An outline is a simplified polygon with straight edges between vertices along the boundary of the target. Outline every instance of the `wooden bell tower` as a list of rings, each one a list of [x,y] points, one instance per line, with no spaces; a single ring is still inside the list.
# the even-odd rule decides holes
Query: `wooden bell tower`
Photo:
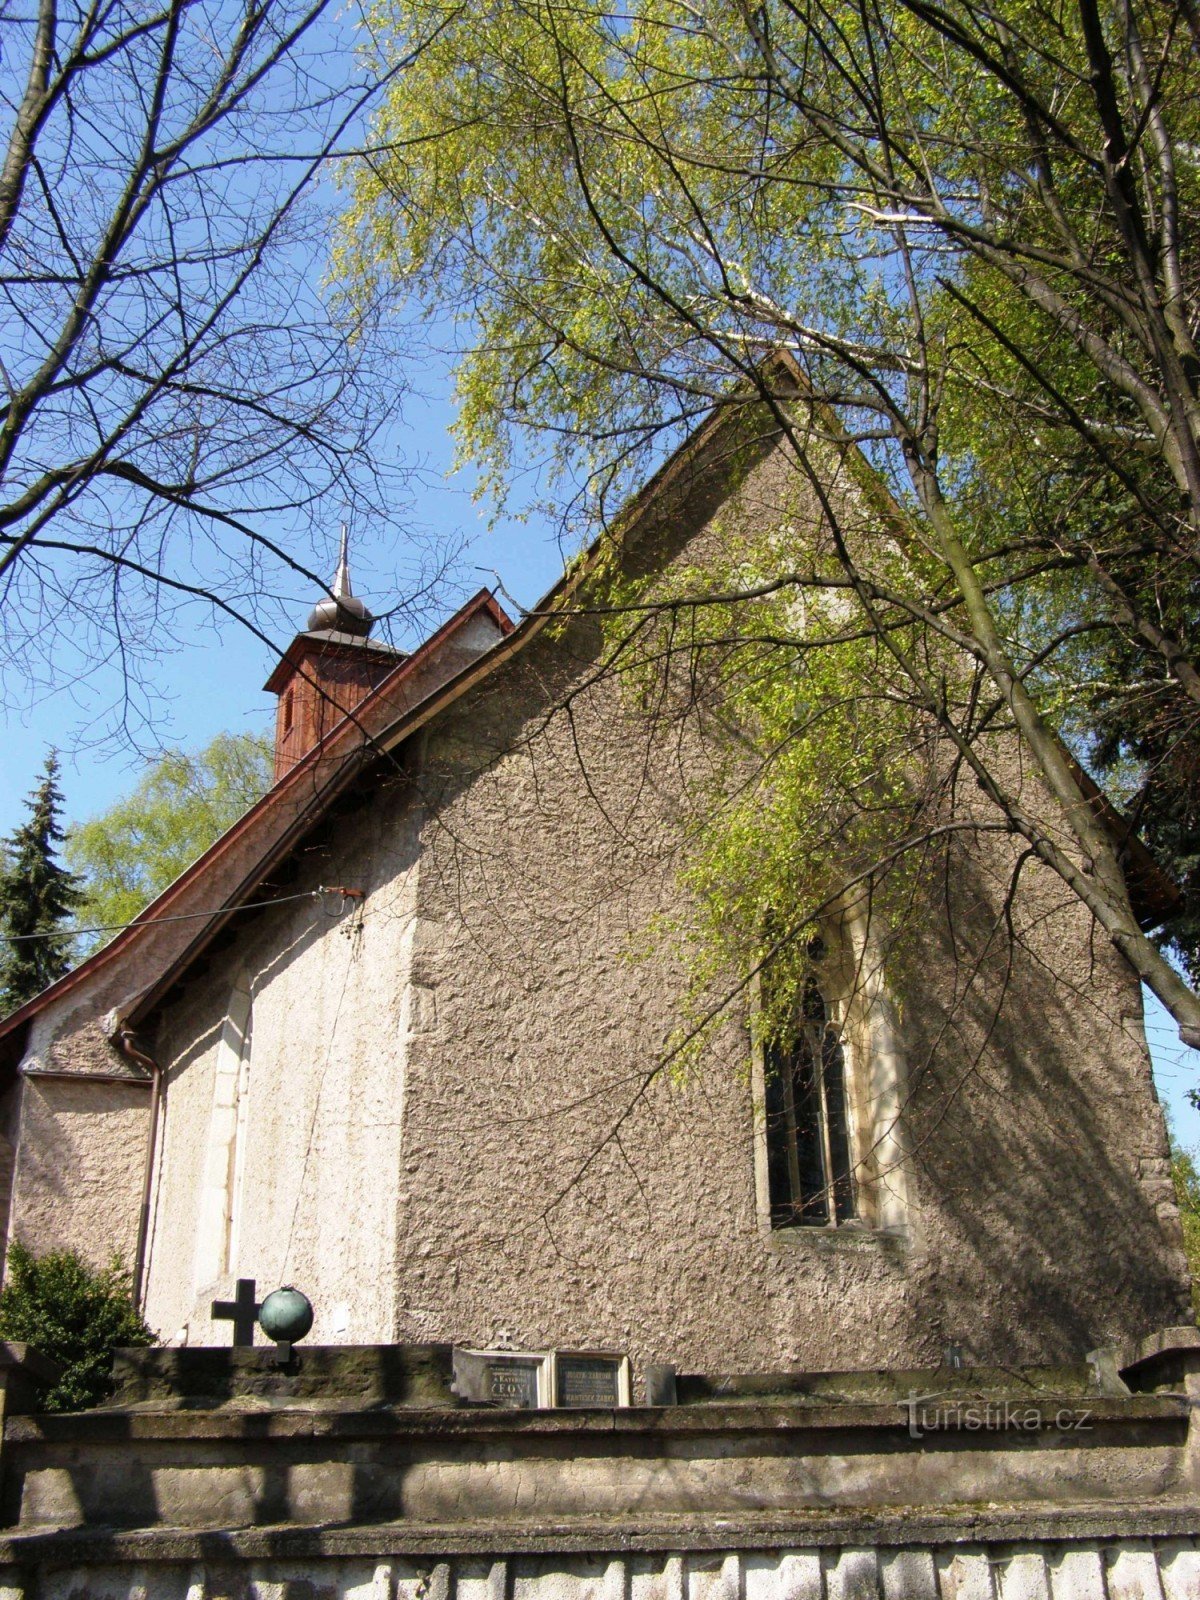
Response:
[[[347,532],[343,526],[339,565],[328,595],[320,600],[310,615],[307,630],[297,634],[264,686],[278,697],[276,725],[274,778],[277,783],[385,678],[405,658],[405,653],[369,639],[374,617],[352,590],[348,569]]]

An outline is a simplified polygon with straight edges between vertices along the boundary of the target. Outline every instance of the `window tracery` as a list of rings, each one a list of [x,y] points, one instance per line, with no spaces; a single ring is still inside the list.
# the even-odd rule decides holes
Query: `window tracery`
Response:
[[[771,1226],[840,1226],[859,1220],[845,1054],[840,1034],[815,974],[809,976],[805,983],[793,1026],[767,1044],[764,1055],[765,1110]]]

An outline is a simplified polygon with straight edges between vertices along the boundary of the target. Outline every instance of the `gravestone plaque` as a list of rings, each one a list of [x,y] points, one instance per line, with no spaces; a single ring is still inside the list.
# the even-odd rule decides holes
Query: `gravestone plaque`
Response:
[[[487,1364],[488,1398],[498,1404],[521,1408],[536,1408],[538,1404],[538,1375],[540,1362],[533,1360],[509,1359],[494,1356]]]
[[[557,1359],[557,1387],[556,1404],[565,1407],[615,1407],[620,1403],[619,1386],[620,1359],[597,1356],[577,1356],[559,1355]]]
[[[540,1355],[521,1353],[510,1355],[504,1351],[472,1351],[454,1346],[452,1354],[453,1373],[452,1394],[469,1403],[497,1405],[535,1409],[539,1404],[540,1377],[546,1358]]]

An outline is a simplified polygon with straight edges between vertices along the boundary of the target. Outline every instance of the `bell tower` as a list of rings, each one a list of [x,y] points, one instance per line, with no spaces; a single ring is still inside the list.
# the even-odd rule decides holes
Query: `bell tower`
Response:
[[[374,618],[362,601],[354,595],[349,576],[347,530],[343,524],[339,564],[329,592],[313,607],[306,630],[297,634],[264,686],[278,696],[274,776],[277,783],[387,676],[406,654],[369,638]]]

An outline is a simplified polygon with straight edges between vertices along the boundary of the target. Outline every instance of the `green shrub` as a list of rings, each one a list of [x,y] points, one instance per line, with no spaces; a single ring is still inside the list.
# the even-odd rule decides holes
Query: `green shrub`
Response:
[[[96,1405],[112,1392],[111,1364],[115,1348],[150,1345],[156,1340],[133,1303],[130,1275],[116,1257],[106,1270],[90,1268],[76,1253],[59,1249],[37,1257],[16,1241],[8,1253],[6,1285],[0,1295],[0,1338],[26,1342],[65,1368],[58,1383],[41,1397],[43,1410],[72,1411]]]

